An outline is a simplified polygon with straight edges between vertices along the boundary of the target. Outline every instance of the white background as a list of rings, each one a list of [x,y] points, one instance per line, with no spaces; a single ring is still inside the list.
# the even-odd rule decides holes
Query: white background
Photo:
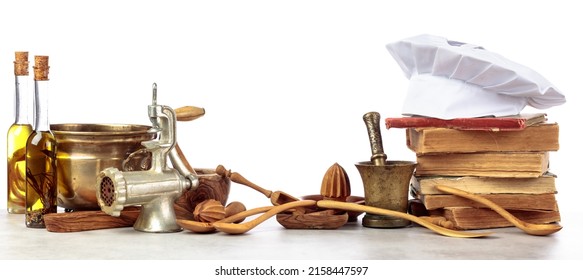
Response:
[[[284,191],[296,196],[319,193],[322,178],[328,167],[337,162],[346,169],[351,180],[353,195],[363,195],[362,184],[353,163],[370,159],[370,148],[362,114],[371,111],[379,112],[382,118],[399,116],[408,81],[386,49],[385,44],[422,33],[432,34],[479,45],[533,69],[551,81],[567,98],[567,104],[546,110],[550,120],[560,124],[560,150],[551,154],[551,170],[558,175],[559,207],[566,221],[572,211],[577,212],[583,188],[580,184],[580,151],[581,67],[580,27],[583,23],[575,1],[208,1],[1,1],[0,8],[0,90],[2,94],[0,124],[6,131],[13,121],[13,69],[14,51],[25,50],[32,55],[48,55],[50,59],[50,123],[132,123],[149,124],[146,107],[151,103],[151,83],[158,83],[158,103],[175,107],[190,105],[205,107],[207,114],[199,120],[178,124],[178,140],[192,166],[214,168],[220,163],[267,189]],[[414,153],[406,149],[404,130],[381,128],[385,151],[392,160],[415,160]],[[260,194],[240,185],[233,184],[230,200],[238,200],[250,207],[268,205],[269,201]],[[1,182],[6,182],[6,162],[0,161]],[[6,137],[0,137],[0,154],[6,154]],[[0,197],[6,198],[6,187],[0,188]],[[1,199],[0,208],[6,209],[6,200]]]

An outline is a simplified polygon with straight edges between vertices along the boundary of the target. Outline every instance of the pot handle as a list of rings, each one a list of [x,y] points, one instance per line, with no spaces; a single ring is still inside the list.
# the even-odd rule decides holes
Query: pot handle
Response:
[[[152,154],[147,148],[142,148],[129,154],[126,158],[122,163],[122,171],[143,171],[151,169],[152,158]]]

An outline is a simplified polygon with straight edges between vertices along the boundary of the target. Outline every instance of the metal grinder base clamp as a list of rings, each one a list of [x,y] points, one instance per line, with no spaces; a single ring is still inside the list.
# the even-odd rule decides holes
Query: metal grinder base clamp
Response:
[[[198,187],[199,182],[197,175],[188,170],[174,149],[176,142],[176,114],[172,108],[164,105],[157,105],[157,86],[154,82],[153,87],[152,105],[148,105],[148,113],[152,124],[152,128],[158,135],[157,139],[141,142],[146,150],[151,153],[151,166],[148,170],[136,171],[121,171],[113,167],[107,168],[100,172],[97,178],[97,201],[103,212],[113,216],[119,216],[122,209],[126,206],[141,205],[141,211],[133,227],[138,231],[158,233],[182,231],[182,229],[176,222],[176,218],[173,206],[176,199],[182,195],[184,191]],[[168,167],[166,159],[169,155],[174,168]]]

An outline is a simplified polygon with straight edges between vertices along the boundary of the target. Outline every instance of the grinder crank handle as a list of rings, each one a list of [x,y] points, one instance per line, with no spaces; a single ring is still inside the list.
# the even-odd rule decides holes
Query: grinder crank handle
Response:
[[[363,115],[363,119],[367,128],[372,155],[371,158],[371,162],[375,165],[385,165],[385,161],[388,159],[383,149],[382,139],[380,131],[380,114],[377,112],[369,112]]]
[[[174,168],[176,169],[191,182],[191,189],[197,188],[199,184],[198,177],[196,172],[189,163],[177,142],[172,150],[170,151],[169,156]],[[176,121],[191,121],[203,116],[205,113],[205,109],[203,108],[192,106],[185,106],[174,109],[176,116]]]
[[[203,116],[204,116],[205,112],[205,109],[203,108],[192,106],[185,106],[175,109],[176,117],[177,117],[177,121],[191,121]]]

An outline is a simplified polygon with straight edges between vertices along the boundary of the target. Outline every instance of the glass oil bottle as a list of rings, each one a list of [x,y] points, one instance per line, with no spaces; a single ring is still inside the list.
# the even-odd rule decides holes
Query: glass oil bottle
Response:
[[[25,153],[27,140],[32,131],[32,126],[29,122],[28,116],[29,112],[28,108],[30,92],[28,86],[29,70],[28,52],[15,52],[14,70],[15,80],[15,121],[10,127],[7,134],[7,212],[13,214],[25,214],[26,168]]]
[[[49,71],[48,56],[35,56],[34,77],[35,107],[35,127],[26,144],[26,197],[25,216],[26,226],[30,228],[45,228],[44,217],[45,214],[57,212],[57,157],[56,159],[57,145],[56,138],[50,129],[50,125],[48,117],[48,75]]]

